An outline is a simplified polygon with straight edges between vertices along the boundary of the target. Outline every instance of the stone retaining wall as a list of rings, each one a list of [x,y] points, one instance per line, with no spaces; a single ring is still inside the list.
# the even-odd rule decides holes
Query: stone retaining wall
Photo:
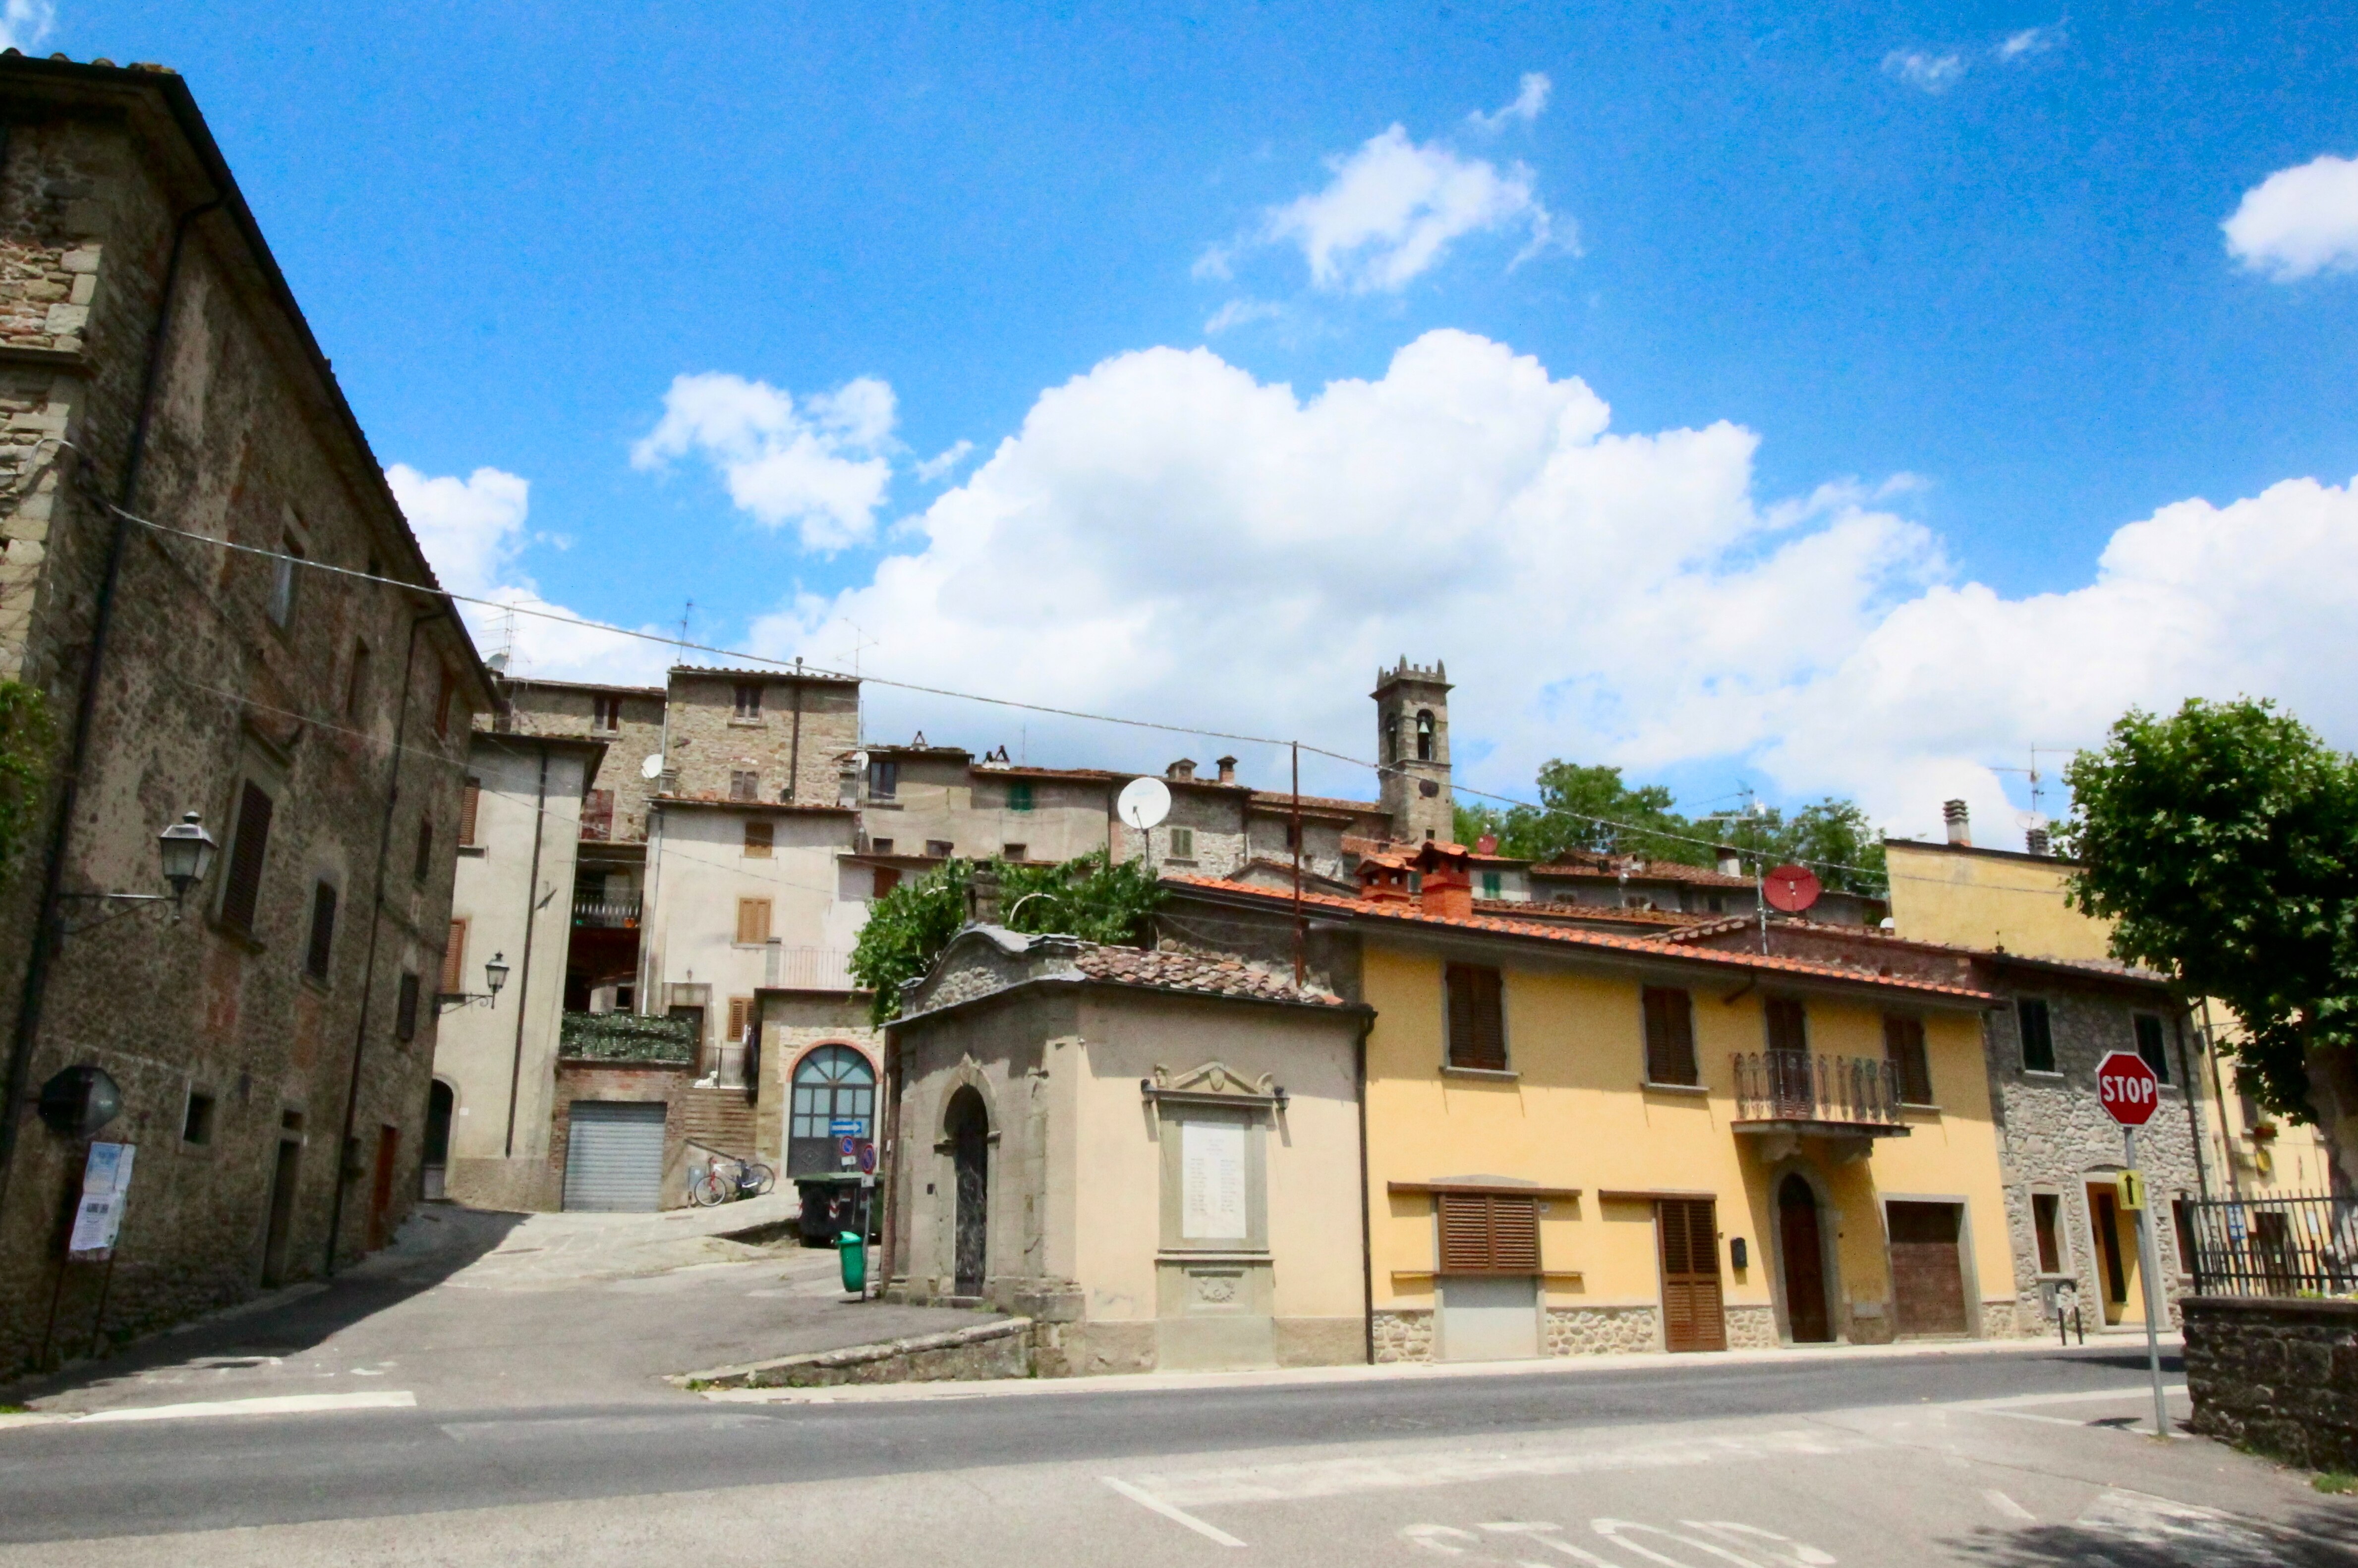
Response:
[[[744,1366],[717,1368],[673,1380],[689,1388],[798,1388],[941,1380],[967,1380],[1024,1378],[1033,1375],[1033,1325],[1030,1319],[1013,1318],[949,1331],[827,1351],[811,1352]]]
[[[2192,1430],[2288,1463],[2320,1470],[2358,1471],[2358,1301],[2190,1296],[2182,1300],[2187,1379],[2193,1405]]]

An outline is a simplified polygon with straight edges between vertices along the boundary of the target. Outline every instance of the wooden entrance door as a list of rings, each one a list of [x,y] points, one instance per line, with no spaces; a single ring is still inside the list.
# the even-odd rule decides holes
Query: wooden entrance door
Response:
[[[2088,1188],[2093,1233],[2101,1265],[2104,1320],[2107,1325],[2120,1323],[2125,1315],[2129,1296],[2128,1269],[2121,1233],[2122,1226],[2115,1189],[2109,1184],[2093,1184]]]
[[[1890,1262],[1894,1287],[1897,1333],[1903,1336],[1963,1336],[1970,1331],[1962,1265],[1960,1206],[1942,1203],[1892,1202],[1887,1207]]]
[[[1797,1173],[1785,1176],[1778,1190],[1780,1246],[1790,1337],[1796,1343],[1829,1343],[1833,1338],[1824,1284],[1823,1251],[1815,1195],[1806,1180]]]
[[[952,1098],[947,1118],[953,1156],[955,1194],[953,1293],[959,1296],[980,1296],[987,1275],[989,1127],[987,1112],[978,1093],[969,1087],[961,1088]]]
[[[1714,1201],[1708,1199],[1663,1199],[1657,1202],[1657,1225],[1661,1269],[1665,1348],[1671,1351],[1707,1351],[1727,1348],[1719,1268]]]

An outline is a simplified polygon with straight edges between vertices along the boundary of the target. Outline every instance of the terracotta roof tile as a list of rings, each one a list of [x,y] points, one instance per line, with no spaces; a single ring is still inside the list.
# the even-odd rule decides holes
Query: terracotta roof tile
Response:
[[[1473,905],[1478,914],[1510,919],[1525,914],[1558,919],[1595,920],[1659,927],[1682,935],[1701,920],[1710,919],[1714,926],[1720,924],[1716,919],[1677,911],[1638,909],[1562,901],[1513,901],[1476,899]]]
[[[1301,903],[1363,922],[1484,932],[1609,953],[1693,961],[1732,969],[1774,972],[1991,1004],[1998,999],[1981,990],[1902,978],[1864,974],[1851,967],[1756,954],[1741,954],[1675,942],[1664,936],[1636,936],[1481,914],[1461,917],[1443,916],[1415,907],[1305,893]],[[1291,895],[1209,877],[1166,875],[1163,881],[1283,906],[1291,903]]]
[[[1183,992],[1343,1006],[1341,998],[1314,988],[1296,988],[1290,979],[1234,957],[1177,950],[1148,950],[1083,943],[1074,961],[1076,968],[1090,979]]]
[[[1630,881],[1672,881],[1709,887],[1753,889],[1755,882],[1750,877],[1729,875],[1712,869],[1663,860],[1629,860],[1626,862]],[[1606,880],[1617,880],[1622,876],[1625,861],[1606,856],[1584,856],[1531,867],[1531,876]]]

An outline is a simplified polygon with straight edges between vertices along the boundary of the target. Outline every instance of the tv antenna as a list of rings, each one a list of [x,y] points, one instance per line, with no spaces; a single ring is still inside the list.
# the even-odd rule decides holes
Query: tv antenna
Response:
[[[2070,748],[2043,748],[2034,744],[2027,748],[2029,764],[2027,768],[1988,763],[1989,771],[2009,773],[2024,775],[2028,780],[2030,800],[2028,813],[2017,815],[2018,823],[2026,828],[2043,825],[2047,818],[2041,807],[2047,775],[2041,772],[2039,760],[2041,755],[2070,755],[2073,751]]]
[[[865,648],[882,645],[878,641],[867,637],[860,625],[847,617],[838,617],[843,623],[850,627],[854,633],[854,641],[848,653],[832,655],[838,664],[848,658],[853,667],[853,677],[856,681],[860,676],[860,654]]]

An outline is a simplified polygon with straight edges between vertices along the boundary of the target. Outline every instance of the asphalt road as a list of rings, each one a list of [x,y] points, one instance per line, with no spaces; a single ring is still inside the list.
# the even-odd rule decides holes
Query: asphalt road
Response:
[[[0,1541],[54,1541],[659,1496],[730,1488],[907,1477],[998,1466],[1071,1464],[1118,1467],[1248,1450],[1317,1450],[1390,1441],[1497,1444],[1572,1433],[1592,1441],[1615,1430],[1783,1420],[1831,1411],[2062,1396],[2149,1411],[2141,1356],[2124,1347],[1874,1359],[1840,1357],[1744,1366],[1698,1360],[1639,1368],[1545,1370],[1511,1376],[1126,1393],[1085,1391],[900,1403],[522,1406],[58,1424],[0,1432]]]

